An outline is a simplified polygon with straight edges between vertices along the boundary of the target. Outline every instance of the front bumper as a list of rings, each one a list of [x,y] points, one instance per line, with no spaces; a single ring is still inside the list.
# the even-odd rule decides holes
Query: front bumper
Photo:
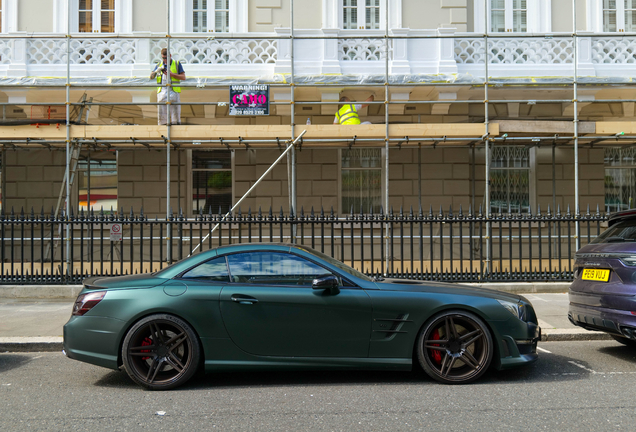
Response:
[[[502,336],[499,346],[501,351],[500,360],[496,367],[499,370],[507,369],[517,367],[523,365],[532,363],[538,360],[537,345],[541,338],[541,329],[536,323],[527,323],[527,338],[523,339],[516,339],[511,336],[507,335]]]

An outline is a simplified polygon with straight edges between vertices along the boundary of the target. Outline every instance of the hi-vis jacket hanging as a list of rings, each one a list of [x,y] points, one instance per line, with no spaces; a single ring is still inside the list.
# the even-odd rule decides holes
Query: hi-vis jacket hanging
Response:
[[[356,125],[361,123],[357,112],[354,104],[345,104],[338,110],[336,114],[338,121],[340,125]]]
[[[178,68],[179,64],[177,61],[173,60],[172,59],[170,68],[170,72],[177,74],[178,72]],[[174,86],[175,83],[179,83],[179,79],[172,78],[171,80],[173,85],[172,88],[173,91],[179,93],[181,92],[181,88],[179,87]],[[162,78],[162,73],[159,72],[157,75],[157,84],[161,84]],[[157,94],[161,91],[163,87],[158,87],[157,90]]]

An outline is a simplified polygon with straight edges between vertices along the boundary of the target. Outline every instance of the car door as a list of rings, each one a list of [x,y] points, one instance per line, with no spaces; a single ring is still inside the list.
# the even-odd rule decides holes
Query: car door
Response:
[[[315,290],[311,285],[314,278],[331,274],[329,270],[300,256],[278,251],[258,251],[227,255],[232,282],[222,289],[220,297],[221,314],[227,330],[234,343],[243,350],[252,354],[270,356],[346,357],[366,357],[368,353],[372,315],[370,298],[365,291],[356,287],[341,287],[337,290]]]

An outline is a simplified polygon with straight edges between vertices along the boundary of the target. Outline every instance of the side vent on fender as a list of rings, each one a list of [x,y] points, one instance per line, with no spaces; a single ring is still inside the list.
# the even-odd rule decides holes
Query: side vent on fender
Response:
[[[376,322],[381,322],[392,323],[390,328],[384,329],[373,330],[374,332],[385,333],[385,338],[391,338],[394,334],[403,333],[409,333],[406,331],[401,330],[405,322],[412,322],[412,320],[408,320],[408,314],[400,314],[394,319],[375,319]]]

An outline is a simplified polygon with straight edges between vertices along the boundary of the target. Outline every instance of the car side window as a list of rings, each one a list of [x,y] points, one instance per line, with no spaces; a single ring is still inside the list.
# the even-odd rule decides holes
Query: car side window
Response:
[[[180,277],[183,279],[192,279],[205,280],[217,282],[229,282],[229,276],[225,257],[218,257],[207,261],[189,270]]]
[[[256,284],[289,285],[311,286],[314,278],[332,274],[328,270],[301,257],[287,253],[265,251],[261,252],[240,253],[227,256],[232,282]]]

